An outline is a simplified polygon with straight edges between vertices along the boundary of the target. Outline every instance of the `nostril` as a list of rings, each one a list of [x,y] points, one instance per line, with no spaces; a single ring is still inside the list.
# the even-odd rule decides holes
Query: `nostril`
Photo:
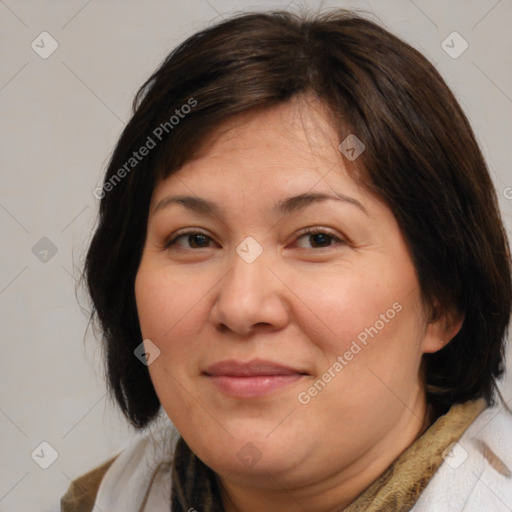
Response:
[[[262,326],[264,327],[271,326],[271,324],[264,322],[260,322],[254,325],[256,326],[253,327],[258,327]]]

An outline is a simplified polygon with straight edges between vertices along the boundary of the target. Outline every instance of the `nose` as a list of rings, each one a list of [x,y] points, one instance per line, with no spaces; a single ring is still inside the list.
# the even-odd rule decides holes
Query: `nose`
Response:
[[[284,328],[289,321],[289,310],[286,298],[287,287],[277,275],[275,267],[264,252],[256,260],[249,263],[235,252],[232,266],[218,285],[214,303],[210,312],[210,320],[218,331],[231,331],[245,337],[257,330],[274,331]]]

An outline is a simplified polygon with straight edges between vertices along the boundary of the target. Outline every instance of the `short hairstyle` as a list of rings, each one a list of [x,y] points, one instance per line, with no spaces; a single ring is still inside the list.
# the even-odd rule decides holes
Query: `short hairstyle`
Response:
[[[208,134],[231,116],[257,108],[272,107],[295,97],[311,94],[326,106],[340,141],[353,132],[367,146],[356,162],[365,186],[384,200],[395,216],[415,266],[425,305],[439,305],[464,316],[464,325],[452,341],[439,352],[423,355],[427,401],[442,415],[455,403],[483,396],[492,405],[497,379],[504,373],[504,348],[510,318],[512,289],[509,245],[491,178],[467,118],[441,76],[422,54],[374,22],[354,12],[339,9],[318,14],[296,14],[284,11],[241,14],[196,33],[177,47],[138,91],[133,104],[133,114],[114,149],[100,190],[99,220],[87,252],[83,274],[93,305],[90,319],[99,325],[104,346],[108,389],[134,428],[143,428],[155,418],[161,408],[147,369],[133,354],[142,339],[135,299],[134,284],[145,241],[150,200],[158,178],[168,177],[192,157]]]

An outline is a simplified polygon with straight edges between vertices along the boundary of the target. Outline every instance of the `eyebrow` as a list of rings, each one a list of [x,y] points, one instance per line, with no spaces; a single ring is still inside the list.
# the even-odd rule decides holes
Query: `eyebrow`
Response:
[[[327,200],[334,200],[355,206],[367,215],[369,215],[366,209],[360,202],[355,199],[342,194],[312,193],[304,193],[281,200],[276,203],[272,211],[275,214],[289,214],[301,210],[314,203],[323,202]],[[220,212],[219,208],[214,202],[198,197],[181,195],[175,196],[168,196],[159,201],[153,210],[153,214],[174,204],[179,204],[186,208],[196,212],[209,215],[220,216]]]

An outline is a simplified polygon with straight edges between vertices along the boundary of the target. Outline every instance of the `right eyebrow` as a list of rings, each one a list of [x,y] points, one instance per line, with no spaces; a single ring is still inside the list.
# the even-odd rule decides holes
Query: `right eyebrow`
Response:
[[[201,213],[218,216],[220,215],[219,209],[215,203],[205,199],[197,197],[180,195],[178,196],[168,196],[161,200],[153,209],[153,214],[168,207],[173,204],[179,204],[191,210]]]

